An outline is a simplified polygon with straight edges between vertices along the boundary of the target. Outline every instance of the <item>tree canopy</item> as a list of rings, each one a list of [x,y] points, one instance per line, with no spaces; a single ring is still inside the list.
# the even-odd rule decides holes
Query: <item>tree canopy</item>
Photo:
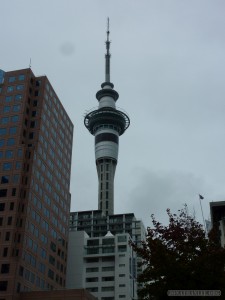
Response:
[[[142,286],[138,293],[139,299],[149,299],[160,300],[165,298],[178,300],[181,297],[168,297],[166,293],[170,290],[221,290],[222,297],[205,297],[202,299],[225,299],[225,274],[224,270],[225,264],[225,250],[218,242],[217,234],[214,229],[206,236],[201,224],[196,221],[194,217],[190,216],[186,206],[177,212],[179,214],[172,214],[168,208],[167,212],[169,219],[169,225],[165,226],[158,222],[153,215],[151,216],[153,226],[147,228],[147,232],[146,241],[142,241],[141,247],[135,243],[130,243],[138,256],[142,258],[145,269],[139,277],[138,281]],[[182,299],[199,299],[199,297],[182,297]]]

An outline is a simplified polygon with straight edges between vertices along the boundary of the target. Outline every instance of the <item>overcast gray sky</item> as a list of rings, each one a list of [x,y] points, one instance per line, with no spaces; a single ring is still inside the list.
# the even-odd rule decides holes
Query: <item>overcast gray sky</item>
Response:
[[[190,211],[194,211],[198,220],[202,222],[198,193],[206,198],[202,201],[205,218],[209,216],[209,201],[225,200],[225,13],[225,0],[110,0],[37,0],[2,0],[0,11],[1,28],[0,53],[0,69],[7,71],[29,67],[30,57],[35,75],[46,75],[49,79],[75,125],[71,188],[72,198],[71,211],[97,209],[97,177],[94,154],[94,139],[83,125],[84,112],[98,105],[95,95],[104,79],[104,62],[106,31],[106,18],[110,17],[111,61],[111,79],[120,95],[117,105],[128,112],[132,124],[120,139],[119,159],[115,179],[115,213],[123,213],[134,212],[137,217],[142,219],[147,227],[150,223],[150,216],[153,212],[160,221],[167,222],[165,210],[170,207],[174,212],[187,202]]]

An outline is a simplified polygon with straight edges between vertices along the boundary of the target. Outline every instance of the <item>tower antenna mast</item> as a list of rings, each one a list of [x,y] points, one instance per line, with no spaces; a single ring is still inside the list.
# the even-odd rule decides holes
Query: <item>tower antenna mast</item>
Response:
[[[109,50],[110,50],[110,46],[109,35],[110,34],[109,27],[109,18],[107,18],[107,32],[106,32],[107,34],[106,47],[105,64],[105,82],[110,82],[110,55],[111,57]]]

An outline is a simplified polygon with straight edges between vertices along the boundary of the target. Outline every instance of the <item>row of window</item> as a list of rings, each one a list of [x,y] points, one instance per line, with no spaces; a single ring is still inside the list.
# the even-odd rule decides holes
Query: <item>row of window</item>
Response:
[[[2,164],[2,170],[5,171],[10,171],[14,169],[17,170],[21,169],[22,166],[22,162],[21,161],[18,161],[14,162],[6,162]]]
[[[13,92],[15,90],[20,91],[18,90],[23,90],[24,89],[24,85],[22,84],[14,86],[8,86],[7,88],[7,92]]]
[[[60,106],[60,101],[58,100],[54,94],[54,93],[51,88],[50,88],[48,84],[46,86],[46,89],[48,93],[45,92],[44,97],[46,101],[46,102],[50,108],[51,109],[53,105],[54,104],[57,108],[61,115],[62,119],[59,118],[60,125],[61,125],[64,130],[66,130],[65,126],[65,122],[66,123],[69,130],[72,136],[73,126],[61,104]]]
[[[9,103],[14,100],[16,102],[21,101],[23,99],[23,95],[21,94],[15,94],[17,95],[13,95],[7,96],[5,98],[5,102],[8,103]]]
[[[2,124],[6,124],[11,123],[9,122],[15,123],[19,121],[19,116],[17,115],[13,115],[15,116],[3,117],[1,118],[0,123]]]
[[[3,109],[3,113],[15,112],[19,112],[21,107],[21,105],[19,104],[11,106],[4,106]]]
[[[14,76],[10,76],[8,79],[8,82],[11,83],[16,81],[16,80],[20,81],[24,81],[25,79],[25,75],[24,74],[20,74],[20,75],[17,76],[19,77]]]

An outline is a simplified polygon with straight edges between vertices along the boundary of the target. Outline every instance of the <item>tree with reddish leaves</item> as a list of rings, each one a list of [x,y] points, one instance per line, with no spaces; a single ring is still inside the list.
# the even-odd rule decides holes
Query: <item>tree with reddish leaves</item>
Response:
[[[131,243],[132,246],[137,255],[142,258],[145,269],[138,279],[138,281],[142,286],[138,293],[139,299],[162,300],[166,298],[171,299],[199,299],[199,297],[169,297],[167,293],[170,290],[220,290],[222,294],[220,297],[205,297],[202,299],[225,299],[225,274],[224,270],[225,264],[225,249],[218,243],[217,232],[212,230],[207,239],[201,224],[196,221],[194,217],[190,216],[186,204],[184,209],[178,211],[178,214],[172,214],[168,208],[167,212],[169,219],[169,225],[165,226],[158,222],[152,214],[153,227],[148,227],[147,232],[146,241],[143,241],[141,246]]]

